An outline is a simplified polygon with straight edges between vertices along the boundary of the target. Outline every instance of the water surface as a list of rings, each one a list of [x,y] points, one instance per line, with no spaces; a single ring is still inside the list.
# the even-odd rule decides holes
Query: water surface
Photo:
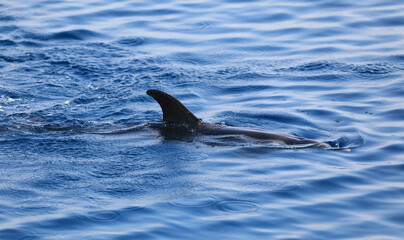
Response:
[[[262,1],[110,1],[17,1],[0,1],[0,239],[347,239],[403,239],[404,215],[404,4],[399,1]],[[93,133],[114,131],[160,121],[162,116],[158,104],[144,92],[155,87],[175,96],[204,121],[290,134],[351,148],[351,152],[310,149],[287,149],[228,139],[200,136],[184,139],[166,139],[155,129],[143,128],[126,134],[106,135]]]

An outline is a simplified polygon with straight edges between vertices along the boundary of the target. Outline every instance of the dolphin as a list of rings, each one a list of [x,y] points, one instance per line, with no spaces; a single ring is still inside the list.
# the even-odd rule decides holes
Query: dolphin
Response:
[[[163,113],[163,121],[170,126],[185,126],[185,128],[188,132],[204,135],[239,135],[258,140],[268,140],[283,143],[281,144],[291,145],[297,147],[318,147],[332,149],[329,144],[320,142],[313,140],[295,136],[283,134],[277,134],[258,129],[252,129],[207,123],[203,122],[189,110],[176,98],[160,90],[151,89],[146,91],[146,93],[157,101],[161,108]]]

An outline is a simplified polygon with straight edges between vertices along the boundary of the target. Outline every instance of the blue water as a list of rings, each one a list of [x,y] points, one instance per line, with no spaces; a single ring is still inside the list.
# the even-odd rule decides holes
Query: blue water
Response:
[[[247,1],[177,1],[173,0],[155,1],[104,0],[98,1],[17,0],[0,2],[0,239],[281,239],[404,239],[404,3],[398,0],[336,1],[329,0]],[[315,149],[293,149],[219,137],[196,136],[184,139],[166,139],[156,129],[139,127],[162,119],[159,105],[144,92],[148,89],[160,89],[174,95],[205,122],[263,129],[269,131],[299,136],[350,148],[352,152]],[[125,134],[97,134],[120,131],[129,128],[139,129]]]

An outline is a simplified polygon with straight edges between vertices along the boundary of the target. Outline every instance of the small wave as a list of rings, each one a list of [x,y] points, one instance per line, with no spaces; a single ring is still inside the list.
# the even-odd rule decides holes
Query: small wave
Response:
[[[96,169],[88,173],[90,175],[97,178],[115,178],[121,175],[121,171],[120,173],[119,169],[107,169],[103,168],[105,169]]]
[[[164,8],[160,8],[162,9],[158,9],[138,10],[130,10],[114,9],[110,9],[101,11],[94,13],[90,14],[93,16],[112,17],[119,17],[140,16],[157,16],[174,15],[182,12],[179,10]]]
[[[400,62],[404,62],[404,53],[403,55],[399,54],[400,55],[394,55],[390,57],[388,57],[394,61]]]
[[[304,37],[308,39],[313,38],[325,38],[332,37],[341,36],[345,35],[347,31],[343,28],[339,28],[335,27],[331,29],[328,27],[324,28],[308,29],[307,30],[304,35],[307,37]]]
[[[0,53],[0,60],[11,63],[20,63],[30,61],[35,61],[48,60],[51,58],[47,54],[35,52],[28,52],[22,55],[16,55],[12,56],[2,55]]]
[[[113,221],[119,218],[120,216],[120,211],[112,210],[103,210],[99,211],[89,212],[90,213],[80,215],[80,217],[83,221],[90,222],[108,222]]]
[[[377,19],[370,21],[358,21],[351,23],[350,23],[346,26],[350,27],[355,28],[360,28],[379,27],[397,27],[404,26],[404,17],[400,16],[396,16],[394,17],[377,18]]]
[[[291,181],[280,180],[275,186],[277,187],[272,191],[278,194],[283,194],[286,192],[297,192],[302,190],[306,188],[306,186],[302,184]]]
[[[233,95],[239,93],[250,93],[259,92],[267,90],[271,90],[272,88],[271,86],[265,85],[250,84],[251,85],[232,86],[228,87],[226,86],[216,90],[221,93],[219,94],[228,95]],[[238,78],[245,79],[255,79],[263,78],[265,77],[259,74],[238,74],[230,77],[228,78],[235,79],[240,79]]]
[[[398,27],[399,26],[404,26],[404,17],[402,16],[394,16],[396,17],[392,17],[382,18],[378,19],[378,21],[381,25],[386,26]]]
[[[19,228],[21,229],[4,229],[0,230],[0,238],[3,239],[12,239],[31,240],[40,239],[39,235],[33,231],[23,228]]]
[[[357,76],[363,78],[369,78],[371,74],[373,78],[376,75],[383,76],[396,71],[395,67],[388,63],[371,63],[367,64],[359,65],[348,64],[335,62],[322,61],[320,62],[311,62],[300,65],[287,68],[282,68],[277,71],[288,71],[313,72],[317,71],[322,72],[328,71],[341,72],[353,72]]]
[[[260,204],[255,202],[244,200],[223,200],[215,203],[213,206],[214,209],[224,212],[233,213],[240,213],[256,211],[260,209],[261,208]]]
[[[297,125],[301,125],[306,127],[310,127],[317,128],[315,124],[299,116],[290,114],[265,113],[254,113],[246,112],[236,113],[229,111],[227,111],[222,113],[217,117],[221,118],[234,119],[235,123],[241,121],[241,118],[248,118],[253,119],[252,122],[263,121],[278,122],[284,124]],[[267,123],[266,126],[270,126],[273,124]]]
[[[10,40],[9,40],[5,39],[7,40],[0,40],[0,46],[13,46],[17,45],[14,41]]]
[[[318,61],[320,62],[310,62],[300,65],[287,68],[283,68],[280,70],[285,71],[297,71],[306,72],[306,71],[310,72],[315,71],[328,71],[341,70],[346,69],[347,65],[342,63],[334,62],[322,61]]]
[[[350,3],[344,2],[326,1],[322,1],[318,3],[320,4],[316,4],[316,7],[322,9],[328,9],[326,8],[333,9],[340,9],[338,8],[345,9],[353,8],[357,5]]]
[[[135,38],[128,38],[122,39],[116,42],[119,44],[132,47],[144,45],[144,44],[148,43],[148,39],[143,37],[139,37]]]
[[[32,41],[22,41],[18,43],[20,44],[27,47],[43,47],[44,45],[40,43]]]
[[[301,27],[290,27],[288,28],[284,28],[272,30],[264,30],[259,32],[263,34],[263,35],[270,36],[274,36],[278,37],[281,36],[290,35],[299,34],[303,32],[306,32],[306,29]]]
[[[382,152],[388,152],[400,154],[400,153],[404,152],[404,144],[402,143],[392,143],[385,147],[384,147],[380,149],[384,151]]]
[[[330,178],[326,178],[309,181],[310,182],[306,183],[308,189],[309,189],[314,192],[319,192],[325,194],[323,193],[331,192],[334,194],[339,192],[343,192],[350,188],[349,184],[342,182],[335,181],[335,177],[328,177]]]
[[[210,196],[189,196],[191,197],[187,197],[168,202],[175,206],[183,208],[198,208],[212,206],[217,201],[216,197]]]
[[[177,62],[188,64],[197,65],[207,65],[212,63],[212,59],[209,59],[200,54],[196,54],[183,52],[180,52],[176,53],[170,57],[173,60]]]
[[[17,199],[34,198],[40,195],[39,194],[37,191],[36,191],[28,189],[24,189],[8,188],[0,188],[0,192],[2,196],[7,196],[7,198],[13,199]]]
[[[289,20],[294,19],[294,16],[290,14],[286,13],[281,13],[265,14],[261,14],[253,13],[248,15],[242,16],[241,15],[240,20],[242,20],[246,22],[253,23],[272,22],[270,23],[276,22],[280,22]]]
[[[78,29],[78,30],[65,31],[52,34],[50,37],[50,39],[55,39],[60,40],[58,39],[69,40],[85,40],[89,38],[96,37],[101,37],[102,35],[93,31],[86,30],[82,29]]]
[[[370,97],[369,93],[363,92],[341,92],[339,93],[330,93],[321,95],[320,98],[325,100],[332,101],[350,102],[354,101],[365,100],[369,98]]]
[[[3,22],[12,21],[18,20],[14,17],[9,15],[6,15],[0,14],[0,21],[5,21]]]
[[[390,65],[391,64],[383,63],[377,63],[375,64],[369,64],[356,66],[353,70],[356,72],[360,74],[367,75],[381,75],[388,74],[394,71],[394,69],[388,65]]]
[[[78,30],[63,31],[49,34],[45,34],[29,33],[24,34],[24,37],[28,39],[32,39],[44,41],[57,40],[86,40],[92,38],[98,37],[102,37],[103,35],[99,33],[92,31],[84,29],[76,29]]]
[[[40,221],[31,223],[30,225],[46,229],[61,230],[66,230],[74,228],[78,228],[88,226],[89,222],[88,221],[84,221],[85,217],[84,217],[80,214],[75,213],[71,213],[66,215],[50,218]]]
[[[13,25],[8,25],[6,26],[0,26],[0,33],[9,33],[19,29],[17,26]]]
[[[247,80],[255,80],[266,79],[270,76],[269,75],[261,73],[247,72],[249,73],[239,73],[228,77],[228,79],[232,79],[232,80],[236,79]],[[243,86],[243,89],[248,91],[248,89],[254,89],[261,88],[261,90],[270,88],[270,86],[263,87],[265,86],[261,85],[255,85],[251,86],[247,85],[248,86]]]
[[[185,31],[194,32],[200,31],[207,30],[212,28],[212,23],[210,22],[198,22],[194,23],[180,24],[172,28],[175,30]]]
[[[404,117],[404,109],[400,108],[401,109],[397,109],[389,110],[385,111],[378,114],[376,115],[383,116],[383,119],[386,119],[398,121],[400,122],[403,121]]]
[[[249,37],[219,37],[221,38],[216,38],[212,40],[205,41],[204,43],[207,44],[214,44],[214,45],[222,43],[225,44],[235,44],[235,43],[239,44],[243,44],[250,43],[254,42],[254,39]]]
[[[334,16],[336,15],[332,16],[316,17],[314,17],[305,19],[306,21],[315,22],[338,22],[343,20],[343,16]]]
[[[336,47],[318,47],[320,48],[316,48],[310,49],[307,51],[310,53],[314,53],[323,54],[334,53],[341,52],[341,49]]]
[[[239,47],[239,49],[251,52],[270,52],[283,51],[288,49],[282,46],[260,45],[254,45],[252,46],[247,46]]]

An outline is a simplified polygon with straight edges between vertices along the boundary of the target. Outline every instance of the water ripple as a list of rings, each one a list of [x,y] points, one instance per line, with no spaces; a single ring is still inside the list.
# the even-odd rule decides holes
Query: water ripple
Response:
[[[403,79],[404,62],[403,45],[404,5],[399,1],[281,1],[149,1],[30,1],[14,0],[0,3],[0,239],[204,239],[214,237],[220,239],[402,239],[403,159]],[[161,108],[144,91],[152,88],[161,89],[175,96],[204,121],[257,129],[309,138],[338,147],[350,148],[350,152],[309,148],[301,149],[267,141],[256,142],[235,136],[167,136],[157,128],[162,117]]]
[[[187,208],[192,208],[207,207],[213,205],[217,200],[215,197],[211,196],[191,196],[193,197],[188,197],[169,202],[171,204],[178,207]]]
[[[80,216],[80,219],[81,217],[83,221],[94,222],[108,222],[117,220],[120,216],[120,212],[118,211],[111,211],[106,210],[102,211],[90,212],[85,215]]]
[[[86,40],[90,38],[97,37],[101,37],[102,35],[96,32],[84,29],[78,29],[74,30],[58,32],[50,34],[27,33],[26,33],[23,38],[29,39],[40,40],[44,41],[55,40]]]
[[[132,47],[139,46],[146,44],[148,41],[147,39],[140,37],[136,38],[128,38],[119,40],[118,43],[124,45]]]
[[[230,213],[242,213],[246,212],[257,211],[261,208],[259,204],[251,201],[241,200],[223,200],[218,202],[212,207],[217,210]]]

